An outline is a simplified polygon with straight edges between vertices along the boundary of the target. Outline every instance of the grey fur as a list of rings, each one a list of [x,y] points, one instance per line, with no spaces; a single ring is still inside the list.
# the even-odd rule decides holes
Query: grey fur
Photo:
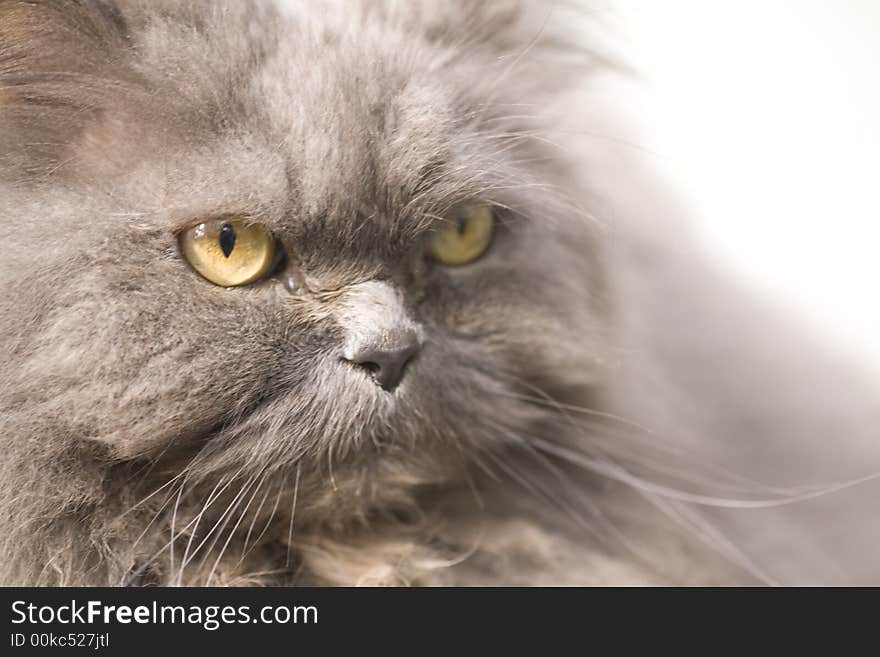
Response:
[[[612,471],[585,473],[573,454],[638,471],[646,435],[626,419],[652,415],[629,404],[645,380],[643,366],[620,362],[628,338],[627,283],[604,228],[578,208],[590,205],[572,162],[543,140],[543,123],[519,105],[546,106],[598,60],[531,22],[530,5],[517,2],[391,3],[374,2],[272,3],[0,0],[0,209],[5,225],[0,331],[6,361],[0,376],[0,581],[9,584],[572,583],[751,582],[762,573],[681,531]],[[258,284],[234,289],[215,287],[194,273],[177,252],[176,231],[224,213],[251,216],[267,224],[289,250],[286,269]],[[429,230],[473,198],[496,205],[501,224],[491,250],[474,265],[452,269],[427,264],[422,256]],[[392,340],[415,335],[421,347],[397,389],[389,393],[342,359],[365,334]],[[647,393],[659,402],[670,393],[664,388]]]

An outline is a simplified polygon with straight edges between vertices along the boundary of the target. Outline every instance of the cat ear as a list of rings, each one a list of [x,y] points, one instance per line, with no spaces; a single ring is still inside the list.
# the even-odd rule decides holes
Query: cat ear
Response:
[[[125,23],[115,5],[103,0],[0,0],[0,164],[4,170],[23,172],[50,167],[62,157],[64,148],[95,118],[124,74],[122,63],[128,40]]]

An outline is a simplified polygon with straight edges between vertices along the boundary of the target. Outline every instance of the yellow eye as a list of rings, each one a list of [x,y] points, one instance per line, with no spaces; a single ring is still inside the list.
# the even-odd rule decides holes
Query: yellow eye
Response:
[[[255,281],[268,274],[275,260],[275,242],[265,226],[234,219],[216,219],[199,224],[184,231],[179,238],[181,249],[185,257],[195,270],[212,283],[226,287],[244,285]]]
[[[492,209],[486,205],[478,205],[471,208],[455,221],[451,222],[434,235],[429,245],[429,254],[440,263],[451,266],[468,264],[481,256],[486,250],[491,242],[494,225],[494,215]]]

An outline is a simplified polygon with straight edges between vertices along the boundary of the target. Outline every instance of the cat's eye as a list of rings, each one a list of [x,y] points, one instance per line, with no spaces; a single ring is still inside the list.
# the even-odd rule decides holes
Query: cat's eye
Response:
[[[192,267],[205,278],[216,285],[228,287],[244,285],[258,280],[270,272],[276,263],[276,242],[264,225],[231,218],[213,220],[198,224],[182,232],[179,237],[181,251]]]
[[[494,226],[494,212],[488,205],[480,204],[469,208],[453,221],[451,221],[433,235],[429,247],[429,254],[434,260],[449,266],[463,265],[474,261],[484,253],[491,243]]]

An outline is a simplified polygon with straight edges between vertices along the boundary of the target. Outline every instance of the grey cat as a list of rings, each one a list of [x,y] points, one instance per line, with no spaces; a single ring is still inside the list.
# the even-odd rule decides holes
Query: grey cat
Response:
[[[686,240],[625,195],[641,183],[634,170],[616,171],[587,148],[558,149],[544,109],[557,106],[583,77],[614,66],[543,22],[540,2],[186,2],[122,0],[0,1],[0,211],[4,220],[0,337],[5,358],[0,377],[0,583],[46,585],[842,583],[878,579],[870,551],[878,526],[855,467],[871,466],[879,398],[856,373],[793,336],[783,321],[764,324],[771,311],[746,301],[685,246]],[[595,209],[615,197],[606,180],[616,180],[620,212],[614,221]],[[828,453],[842,454],[837,471],[826,466]],[[823,394],[830,380],[849,394]]]

